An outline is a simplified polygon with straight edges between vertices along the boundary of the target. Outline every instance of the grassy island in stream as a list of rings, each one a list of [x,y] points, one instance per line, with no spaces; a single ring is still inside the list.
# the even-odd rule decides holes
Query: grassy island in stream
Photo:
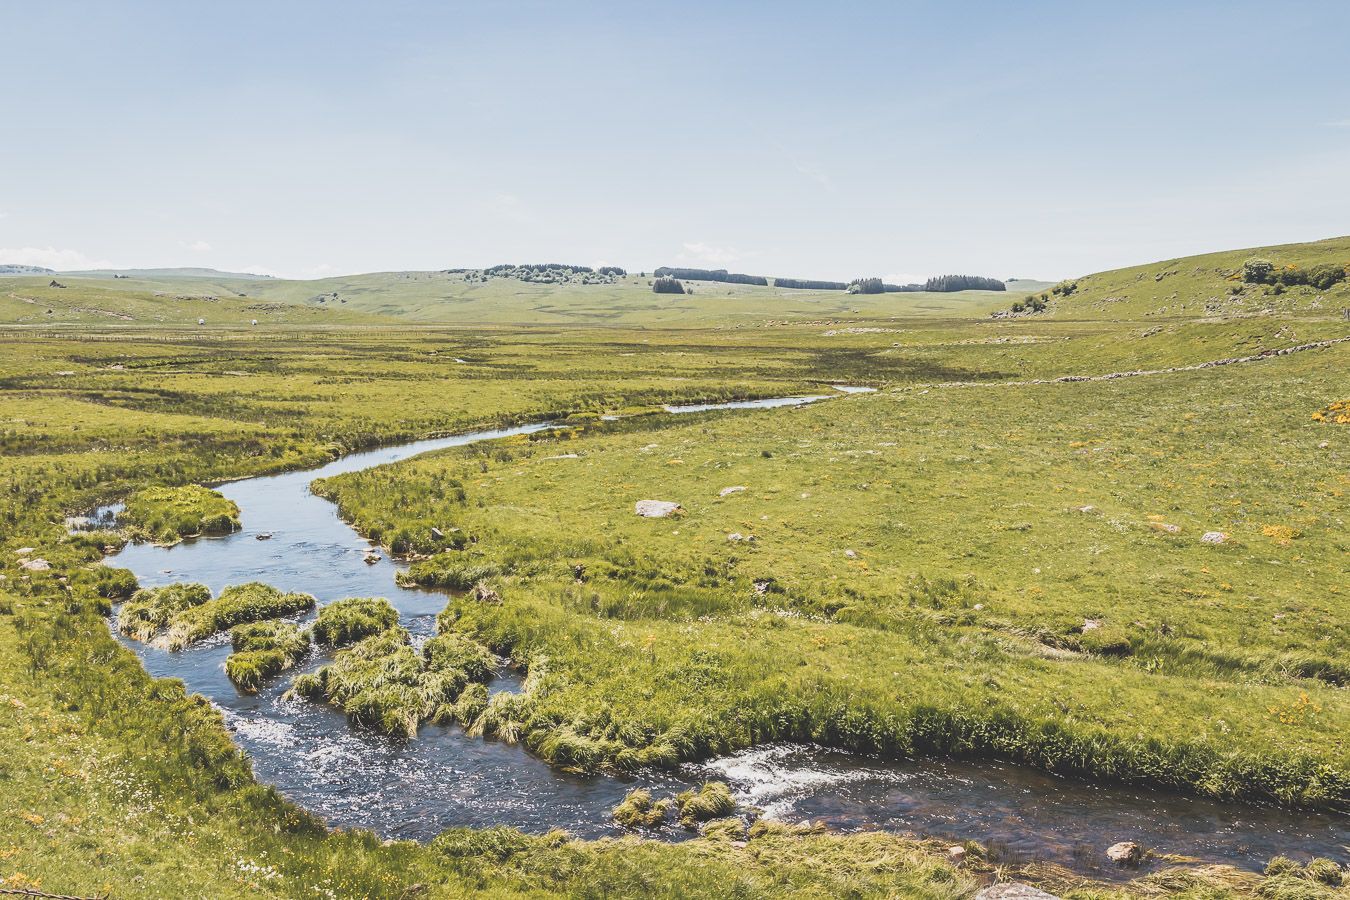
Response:
[[[229,534],[240,529],[239,510],[235,504],[217,492],[199,485],[185,485],[176,487],[153,487],[138,491],[127,498],[122,517],[129,525],[132,536],[166,544],[175,543],[189,536]]]

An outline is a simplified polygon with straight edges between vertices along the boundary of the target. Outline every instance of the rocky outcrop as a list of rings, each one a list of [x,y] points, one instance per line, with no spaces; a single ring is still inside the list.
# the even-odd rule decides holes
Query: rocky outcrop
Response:
[[[635,512],[637,516],[652,518],[662,518],[683,513],[683,508],[678,502],[657,500],[638,500],[635,505]]]

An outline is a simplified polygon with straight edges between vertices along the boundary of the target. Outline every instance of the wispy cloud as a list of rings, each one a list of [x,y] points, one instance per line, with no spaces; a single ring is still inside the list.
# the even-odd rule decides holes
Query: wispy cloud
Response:
[[[111,268],[112,264],[106,260],[92,258],[77,250],[66,248],[59,249],[54,247],[24,247],[20,248],[0,248],[0,263],[37,266],[54,269],[60,271]]]
[[[182,246],[195,252],[204,252],[212,250],[212,245],[204,240],[198,240],[190,242],[184,242]]]
[[[828,174],[817,166],[794,159],[791,164],[798,173],[817,183],[831,193],[835,191],[834,183]]]
[[[1346,119],[1334,120],[1323,123],[1326,127],[1339,128],[1350,128],[1350,118],[1344,118]]]
[[[698,263],[722,266],[736,261],[742,258],[742,254],[734,248],[719,246],[703,242],[687,242],[682,245],[682,252],[677,254],[676,261],[683,263]]]

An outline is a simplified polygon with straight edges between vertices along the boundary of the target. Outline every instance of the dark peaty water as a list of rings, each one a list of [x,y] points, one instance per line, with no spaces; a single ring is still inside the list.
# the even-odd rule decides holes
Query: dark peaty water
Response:
[[[669,772],[646,772],[630,778],[573,775],[555,770],[517,747],[466,737],[458,727],[424,727],[415,741],[403,742],[351,729],[342,714],[320,704],[282,699],[292,672],[256,695],[241,694],[223,674],[229,647],[223,638],[178,654],[127,641],[153,675],[179,678],[219,706],[238,743],[251,755],[257,777],[336,826],[369,828],[387,837],[427,839],[449,826],[509,825],[535,832],[561,827],[586,838],[615,833],[609,811],[636,785],[664,795],[715,777],[731,783],[740,801],[784,821],[819,820],[840,829],[882,829],[985,842],[1018,859],[1047,859],[1109,876],[1103,848],[1121,839],[1207,861],[1259,868],[1272,855],[1347,857],[1350,817],[1225,804],[1158,791],[1095,785],[1006,764],[945,761],[885,762],[803,745],[773,745]],[[389,597],[415,637],[429,636],[446,598],[441,593],[401,588],[394,583],[396,561],[363,562],[369,545],[337,517],[334,505],[309,493],[311,480],[396,461],[437,449],[539,430],[547,425],[531,425],[424,441],[351,455],[316,469],[227,483],[218,489],[239,505],[245,531],[225,537],[197,539],[168,548],[132,544],[107,562],[131,569],[145,587],[195,580],[217,592],[228,585],[259,579],[288,591],[307,591],[325,603],[348,596]],[[775,400],[671,408],[678,412],[799,405],[818,398],[783,398]],[[491,690],[518,690],[517,676],[505,671]],[[312,670],[328,660],[318,655],[303,670]]]

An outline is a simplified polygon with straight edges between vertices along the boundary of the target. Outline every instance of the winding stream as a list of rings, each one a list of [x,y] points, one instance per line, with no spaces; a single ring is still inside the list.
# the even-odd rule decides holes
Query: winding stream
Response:
[[[1015,860],[1045,859],[1104,876],[1119,874],[1105,862],[1103,847],[1120,840],[1135,840],[1158,851],[1259,869],[1276,852],[1302,859],[1317,855],[1345,860],[1350,839],[1350,817],[1221,803],[1159,791],[1090,784],[1007,764],[936,760],[886,762],[803,745],[771,745],[667,772],[645,772],[633,777],[581,776],[557,771],[515,746],[466,737],[458,727],[424,726],[416,740],[405,743],[351,729],[342,714],[321,704],[281,699],[293,672],[253,696],[239,692],[223,673],[229,643],[222,637],[176,654],[124,639],[153,676],[179,678],[219,706],[236,740],[252,757],[256,776],[335,826],[369,828],[386,837],[426,839],[451,826],[507,825],[538,833],[558,826],[585,838],[617,833],[608,812],[635,785],[663,795],[714,777],[729,782],[740,800],[784,821],[818,820],[840,829],[873,828],[982,841]],[[259,579],[286,591],[309,591],[323,603],[349,596],[387,596],[413,635],[431,635],[445,595],[395,585],[396,560],[362,561],[370,545],[337,517],[335,505],[308,492],[312,480],[399,461],[425,452],[549,428],[545,423],[421,441],[350,455],[315,469],[225,483],[217,489],[240,507],[244,530],[231,536],[199,539],[168,547],[131,544],[106,562],[131,569],[144,587],[195,580],[217,592],[226,586]],[[674,413],[793,406],[826,398],[803,397],[667,408]],[[519,679],[508,671],[492,682],[491,691],[518,689]],[[318,653],[301,670],[314,670],[330,658]],[[673,828],[662,833],[677,840],[685,834]]]

